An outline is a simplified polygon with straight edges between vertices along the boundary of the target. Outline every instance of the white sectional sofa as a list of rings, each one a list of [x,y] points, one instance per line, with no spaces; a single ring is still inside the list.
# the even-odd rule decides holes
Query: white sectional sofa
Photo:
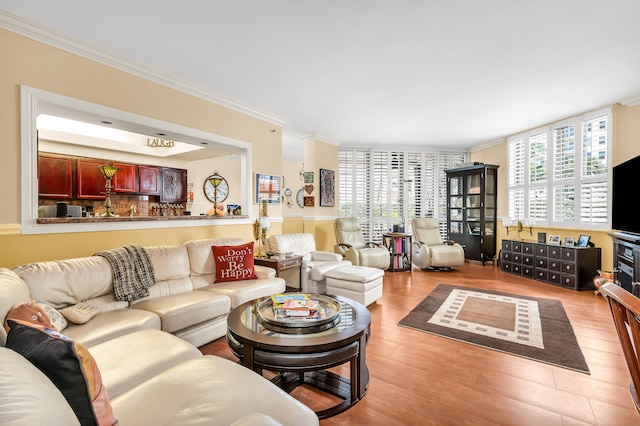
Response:
[[[12,269],[27,284],[32,299],[49,304],[58,309],[83,303],[96,307],[100,310],[100,314],[83,325],[71,324],[63,331],[67,336],[90,346],[136,330],[155,328],[171,333],[197,346],[201,346],[226,334],[226,318],[231,309],[247,301],[285,291],[286,283],[282,279],[275,277],[275,271],[270,268],[256,266],[257,279],[231,282],[215,283],[215,266],[211,246],[216,245],[241,245],[243,240],[233,238],[219,238],[188,241],[178,245],[144,247],[152,263],[155,275],[155,284],[149,288],[149,296],[129,303],[115,300],[113,292],[112,268],[104,257],[96,256],[32,263],[19,266]]]
[[[155,282],[149,289],[149,296],[128,303],[114,299],[111,266],[105,258],[97,256],[26,264],[12,269],[0,268],[0,318],[4,319],[13,307],[29,300],[45,303],[57,309],[87,304],[100,313],[83,324],[70,324],[60,332],[87,347],[98,367],[119,425],[224,425],[265,424],[318,425],[318,418],[311,410],[256,373],[221,357],[203,356],[196,347],[226,335],[226,318],[231,309],[249,300],[285,291],[286,285],[272,269],[256,266],[257,279],[215,283],[215,267],[211,247],[215,245],[240,245],[240,239],[208,239],[189,241],[180,245],[144,247],[154,268]],[[0,334],[0,424],[29,424],[70,425],[79,423],[60,392],[44,374],[16,352],[5,347],[7,334],[2,327]]]

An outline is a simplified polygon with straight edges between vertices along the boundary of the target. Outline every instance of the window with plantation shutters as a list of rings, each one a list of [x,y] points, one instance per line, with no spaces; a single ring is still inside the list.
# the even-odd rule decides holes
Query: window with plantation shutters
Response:
[[[546,221],[546,217],[548,209],[548,205],[547,186],[542,187],[533,187],[529,189],[528,208],[527,210],[524,209],[524,196],[521,196],[521,207],[523,211],[528,211],[528,217],[533,219],[536,221]]]
[[[608,178],[610,171],[609,137],[610,139],[610,111],[607,109],[562,121],[545,128],[538,129],[508,138],[508,207],[509,217],[532,218],[537,226],[566,227],[601,230],[607,229],[609,221],[608,208]]]
[[[581,185],[580,189],[581,199],[580,222],[584,224],[606,224],[608,220],[608,190],[609,140],[608,136],[609,130],[609,122],[608,115],[597,115],[582,122]]]
[[[338,211],[339,217],[355,217],[360,218],[360,224],[366,236],[370,238],[371,233],[370,218],[371,213],[370,206],[370,150],[366,149],[344,149],[338,151],[338,158],[339,162],[338,167],[339,190],[338,195]]]
[[[525,146],[526,148],[525,138],[519,137],[508,142],[508,157],[510,166],[508,172],[508,191],[509,195],[508,210],[508,216],[511,218],[522,218],[524,215],[524,193],[527,174],[527,160]]]
[[[575,222],[575,189],[573,185],[569,184],[567,185],[554,185],[553,200],[553,222],[560,224],[569,224]]]
[[[509,164],[512,165],[509,169],[508,178],[510,187],[515,187],[524,185],[525,181],[526,173],[525,141],[524,138],[519,138],[509,142],[508,152],[509,160]]]
[[[423,197],[422,191],[423,169],[422,154],[418,152],[408,152],[406,155],[407,162],[405,172],[405,183],[407,188],[406,207],[407,216],[410,220],[416,217],[420,217],[423,207],[420,202]]]
[[[529,152],[529,181],[532,185],[537,183],[539,184],[543,184],[547,182],[548,171],[547,160],[547,133],[540,133],[530,137]]]
[[[405,224],[405,232],[411,233],[411,219],[418,217],[440,217],[442,235],[446,238],[446,175],[444,171],[467,161],[467,155],[463,153],[436,153],[432,152],[347,148],[339,148],[339,180],[338,209],[340,217],[358,217],[365,234],[365,241],[381,242],[381,236],[396,224]],[[367,204],[367,208],[355,208],[358,197]]]
[[[382,240],[382,234],[387,228],[387,218],[390,213],[391,207],[391,195],[389,192],[389,184],[391,180],[390,173],[390,153],[382,151],[372,152],[372,185],[371,189],[372,199],[372,208],[373,214],[369,221],[372,223],[371,237],[366,241],[373,241],[380,244]]]

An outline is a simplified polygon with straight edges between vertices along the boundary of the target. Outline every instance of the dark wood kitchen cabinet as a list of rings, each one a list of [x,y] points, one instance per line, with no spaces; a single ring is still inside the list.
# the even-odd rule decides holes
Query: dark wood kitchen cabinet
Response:
[[[160,195],[160,171],[159,167],[154,166],[150,166],[138,165],[138,189],[139,193],[143,194],[152,195]]]
[[[183,202],[187,202],[187,170],[182,169],[166,168],[163,167],[161,171],[162,173],[162,190],[160,198],[160,202],[172,203]]]
[[[105,185],[106,181],[99,168],[99,167],[107,163],[101,160],[78,158],[77,163],[77,198],[82,199],[105,199]]]
[[[113,179],[113,191],[116,193],[132,193],[136,192],[136,169],[137,169],[136,165],[131,164],[119,163],[113,163],[114,166],[119,168]]]
[[[43,197],[61,199],[69,199],[73,198],[73,167],[75,160],[71,158],[52,155],[39,155],[38,160],[38,193],[39,197]]]

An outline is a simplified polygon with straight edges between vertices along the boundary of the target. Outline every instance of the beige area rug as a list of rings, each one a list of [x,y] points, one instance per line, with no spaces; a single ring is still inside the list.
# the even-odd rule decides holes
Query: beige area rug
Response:
[[[557,300],[530,297],[450,285],[440,284],[422,302],[400,321],[399,325],[456,340],[516,355],[557,366],[589,374],[589,369],[562,304]]]

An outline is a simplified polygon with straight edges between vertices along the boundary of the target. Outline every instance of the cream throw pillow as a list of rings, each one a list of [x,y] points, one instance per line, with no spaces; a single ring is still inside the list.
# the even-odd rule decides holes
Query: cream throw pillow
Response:
[[[60,310],[63,316],[69,321],[76,324],[84,324],[99,314],[100,314],[100,310],[96,307],[87,303],[81,302],[71,306],[67,307]]]
[[[35,302],[49,317],[53,326],[55,327],[57,331],[61,331],[65,329],[68,325],[67,319],[61,314],[61,312],[54,308],[54,307],[43,302]]]

